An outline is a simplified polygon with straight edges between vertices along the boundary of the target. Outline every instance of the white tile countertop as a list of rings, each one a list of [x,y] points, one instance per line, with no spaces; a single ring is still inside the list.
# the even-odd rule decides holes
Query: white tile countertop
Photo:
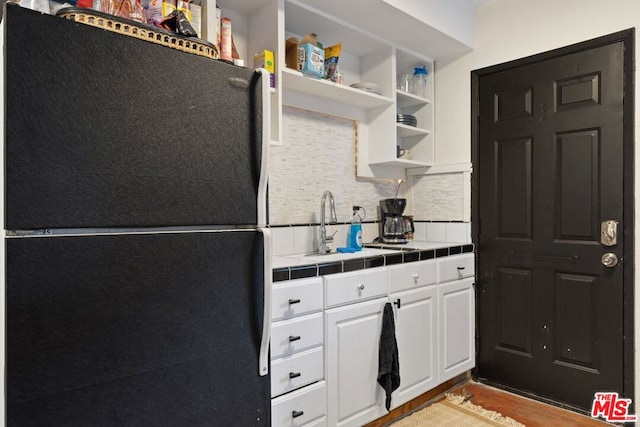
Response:
[[[464,253],[471,253],[474,249],[473,245],[457,242],[439,242],[415,240],[405,244],[392,245],[380,243],[372,243],[366,244],[362,251],[351,253],[333,253],[322,255],[315,253],[307,253],[280,255],[272,257],[272,267],[274,274],[274,281],[288,280],[292,279],[337,273],[394,264],[410,262]]]
[[[365,247],[360,251],[353,253],[340,253],[334,252],[322,255],[318,253],[314,253],[296,254],[276,256],[272,257],[272,268],[279,268],[283,267],[332,262],[350,260],[360,258],[365,258],[369,256],[386,255],[400,252],[402,249],[391,249],[371,248]]]

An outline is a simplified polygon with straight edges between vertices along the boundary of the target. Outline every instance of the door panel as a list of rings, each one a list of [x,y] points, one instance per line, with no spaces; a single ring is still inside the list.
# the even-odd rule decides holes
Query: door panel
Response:
[[[531,239],[532,231],[531,192],[532,188],[531,165],[531,138],[526,138],[512,140],[496,141],[496,158],[495,162],[497,171],[497,197],[500,208],[497,215],[499,238],[508,238]]]
[[[497,345],[506,351],[519,352],[527,356],[531,356],[532,316],[530,305],[532,290],[532,270],[497,267],[498,275],[496,279],[497,301],[497,310],[495,315],[498,320],[497,328],[499,333]]]
[[[600,141],[598,128],[590,130],[567,132],[556,135],[556,186],[555,191],[556,211],[554,228],[556,232],[555,239],[567,241],[583,241],[597,243],[599,239],[599,216],[600,206],[598,194],[599,190],[599,165]]]
[[[609,218],[623,223],[623,163],[624,47],[622,41],[484,73],[478,78],[478,167],[479,219],[478,252],[480,291],[478,298],[480,338],[478,374],[482,379],[586,409],[590,408],[594,392],[604,390],[623,391],[623,279],[621,267],[605,268],[600,259],[606,251],[622,257],[626,242],[619,232],[616,247],[600,246],[600,222]]]

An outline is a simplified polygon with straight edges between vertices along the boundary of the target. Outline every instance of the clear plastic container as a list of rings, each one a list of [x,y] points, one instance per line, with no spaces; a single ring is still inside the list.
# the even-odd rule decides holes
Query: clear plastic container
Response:
[[[414,73],[412,79],[412,93],[416,95],[421,97],[426,98],[427,94],[427,74],[426,65],[421,67],[414,67]]]

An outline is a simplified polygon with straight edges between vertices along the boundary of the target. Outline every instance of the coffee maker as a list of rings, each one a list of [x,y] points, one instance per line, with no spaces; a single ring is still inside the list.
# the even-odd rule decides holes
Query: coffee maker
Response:
[[[403,212],[406,206],[406,199],[402,198],[394,198],[392,199],[385,199],[380,201],[381,218],[380,233],[380,238],[382,242],[387,243],[401,244],[408,243],[404,233],[404,225]]]

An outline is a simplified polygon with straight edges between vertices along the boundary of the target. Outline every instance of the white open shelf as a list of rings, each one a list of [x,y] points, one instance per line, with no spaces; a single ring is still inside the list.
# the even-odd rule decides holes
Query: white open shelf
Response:
[[[361,90],[352,88],[348,86],[325,80],[305,76],[300,72],[286,68],[281,69],[282,85],[287,89],[339,102],[344,104],[351,105],[367,109],[393,105],[393,99]]]
[[[380,165],[396,167],[405,168],[427,167],[432,165],[430,163],[414,160],[394,159],[396,160],[390,160],[377,163],[370,163],[373,165]]]
[[[399,90],[395,93],[397,94],[397,107],[401,108],[411,107],[424,105],[431,103],[429,99],[423,98],[413,94]]]
[[[418,136],[422,136],[429,135],[431,132],[425,129],[420,128],[407,125],[399,123],[396,123],[397,128],[398,132],[398,136],[402,138]]]

